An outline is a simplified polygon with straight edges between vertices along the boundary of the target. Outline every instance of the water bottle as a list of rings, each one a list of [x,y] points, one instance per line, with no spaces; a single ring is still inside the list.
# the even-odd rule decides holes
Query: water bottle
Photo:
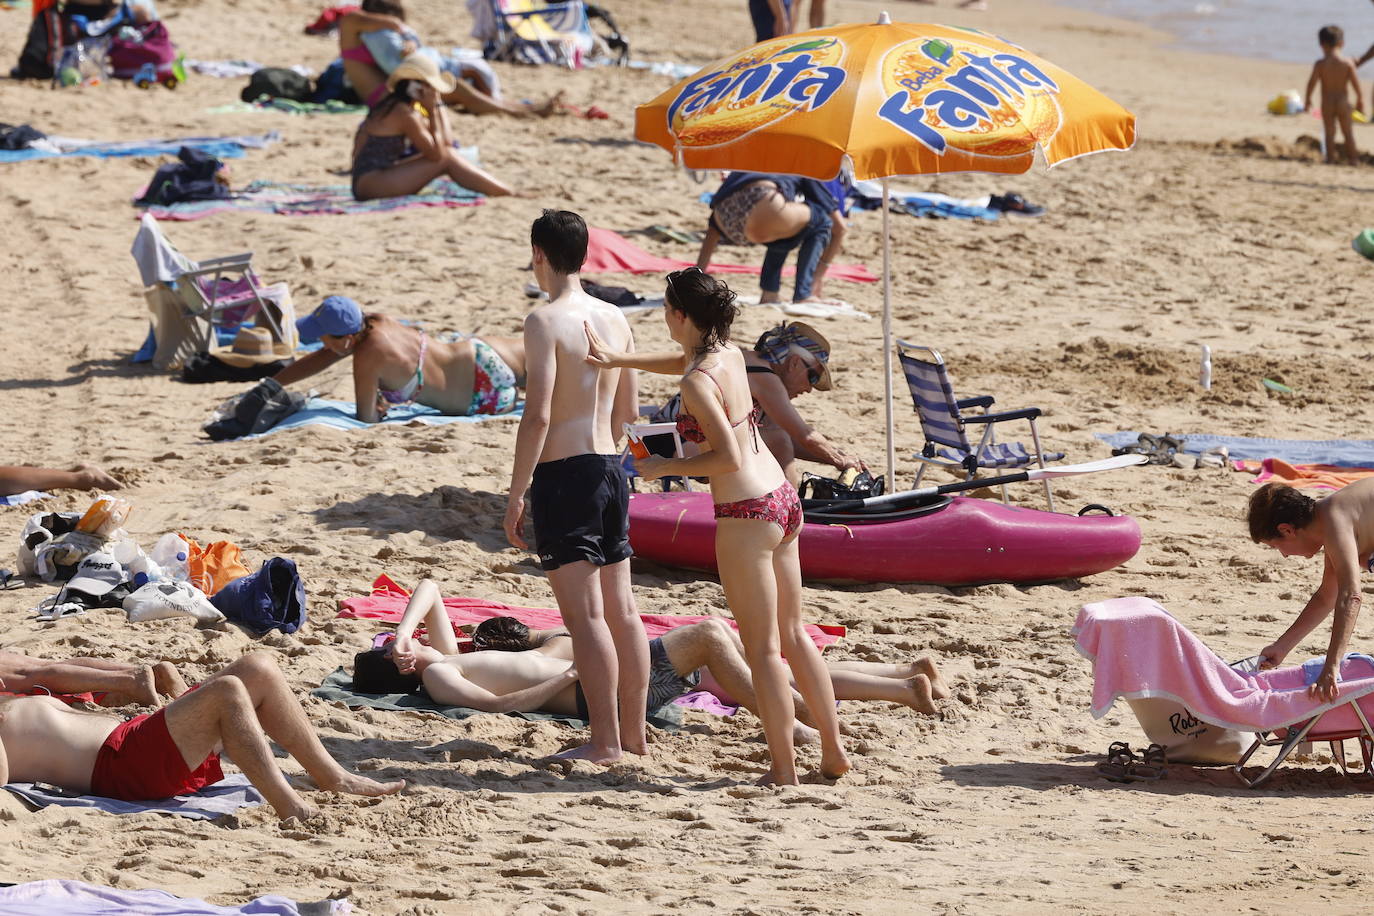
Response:
[[[151,552],[151,560],[160,570],[163,576],[170,579],[189,582],[189,544],[176,533],[170,532],[160,538]]]
[[[139,555],[125,565],[126,570],[130,575],[135,588],[139,588],[151,581],[157,581],[165,577],[164,573],[156,563],[140,551]]]
[[[1199,383],[1204,390],[1210,390],[1212,386],[1211,373],[1212,373],[1211,350],[1209,345],[1201,344],[1201,356],[1199,378]]]

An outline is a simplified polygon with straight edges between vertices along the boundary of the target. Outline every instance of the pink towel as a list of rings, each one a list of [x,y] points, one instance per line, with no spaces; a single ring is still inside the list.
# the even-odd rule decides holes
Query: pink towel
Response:
[[[585,274],[616,272],[631,273],[665,273],[690,266],[696,262],[654,256],[613,231],[593,227],[589,227],[589,240],[587,256],[581,271]],[[838,279],[853,282],[875,282],[879,279],[863,265],[831,263],[826,273],[826,280]],[[762,265],[732,265],[712,262],[710,269],[711,273],[728,273],[759,274]],[[789,266],[784,269],[784,275],[792,276],[796,268]]]
[[[1265,732],[1305,720],[1352,700],[1374,693],[1374,679],[1365,663],[1351,658],[1342,668],[1344,678],[1336,701],[1322,704],[1309,698],[1300,666],[1255,674],[1242,674],[1229,666],[1155,601],[1141,597],[1115,599],[1083,606],[1072,631],[1078,650],[1093,662],[1094,682],[1092,713],[1097,719],[1107,714],[1117,698],[1132,699],[1162,697],[1181,703],[1200,719],[1222,727],[1244,731]],[[1359,729],[1358,720],[1348,706],[1324,718],[1313,734]],[[1374,699],[1360,704],[1368,716],[1374,712]]]

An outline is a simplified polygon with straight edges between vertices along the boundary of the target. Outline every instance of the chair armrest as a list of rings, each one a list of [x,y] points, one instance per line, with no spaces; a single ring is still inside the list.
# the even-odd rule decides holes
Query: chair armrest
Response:
[[[956,406],[961,410],[975,407],[986,408],[992,405],[995,401],[994,397],[986,395],[963,399],[956,401]]]
[[[1007,420],[1024,419],[1032,420],[1042,415],[1042,409],[1037,407],[1032,407],[1015,410],[987,414],[966,416],[961,418],[965,423],[993,423]]]
[[[199,261],[195,269],[186,271],[181,275],[197,276],[211,273],[228,268],[247,268],[251,266],[252,252],[238,254]]]

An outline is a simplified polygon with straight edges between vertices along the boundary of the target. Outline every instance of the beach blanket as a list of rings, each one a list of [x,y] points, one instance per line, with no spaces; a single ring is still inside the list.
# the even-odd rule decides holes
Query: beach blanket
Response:
[[[521,418],[523,403],[509,413],[497,415],[453,416],[443,414],[435,409],[415,403],[392,406],[384,419],[372,425],[356,418],[356,403],[313,397],[308,400],[303,408],[264,432],[229,441],[252,439],[286,430],[312,425],[321,425],[342,430],[354,430],[379,425],[440,425],[457,422],[471,423],[496,419]]]
[[[355,200],[349,185],[315,185],[265,181],[254,181],[228,198],[180,203],[168,206],[150,206],[143,210],[160,220],[189,221],[228,211],[243,211],[285,215],[349,215],[385,212],[422,207],[456,207],[479,205],[485,200],[484,195],[466,189],[447,179],[433,181],[418,194],[363,201]]]
[[[264,134],[224,137],[198,137],[107,142],[55,136],[48,136],[44,142],[44,148],[32,148],[17,150],[0,150],[0,164],[36,159],[81,156],[106,158],[140,156],[175,155],[181,147],[191,147],[220,159],[244,157],[246,149],[262,148],[281,139],[276,130]]]
[[[320,687],[312,690],[311,694],[324,700],[342,702],[350,708],[362,707],[381,710],[430,712],[457,720],[477,715],[495,715],[484,711],[465,707],[444,705],[434,702],[423,689],[407,694],[365,694],[352,691],[352,674],[341,667],[326,677]],[[682,726],[682,709],[671,702],[651,712],[645,717],[648,723],[666,731],[676,731]],[[507,714],[531,721],[551,721],[564,723],[576,728],[585,728],[588,724],[586,720],[577,717],[544,712],[511,712]]]
[[[1165,698],[1182,704],[1200,720],[1226,728],[1260,733],[1301,722],[1351,700],[1374,692],[1374,667],[1359,659],[1348,659],[1342,667],[1342,680],[1336,701],[1323,703],[1309,698],[1301,666],[1245,674],[1228,665],[1154,600],[1130,596],[1083,606],[1072,629],[1078,651],[1092,661],[1094,681],[1091,711],[1095,718],[1106,716],[1117,699]]]
[[[264,97],[251,103],[241,101],[217,106],[206,109],[206,114],[248,113],[270,111],[279,111],[291,114],[307,115],[322,114],[349,114],[362,117],[369,110],[364,105],[351,105],[336,99],[323,103],[303,102],[285,98]]]
[[[1272,481],[1287,484],[1296,488],[1320,488],[1336,490],[1362,479],[1374,477],[1374,468],[1344,467],[1323,464],[1295,465],[1276,458],[1266,458],[1261,461],[1245,460],[1234,462],[1234,470],[1257,474],[1251,482],[1257,484]]]
[[[560,628],[564,626],[560,613],[555,609],[533,608],[513,606],[485,599],[460,597],[444,597],[443,602],[448,616],[455,626],[477,624],[491,617],[512,616],[534,629]],[[344,599],[337,617],[344,618],[374,619],[395,623],[401,620],[409,595],[385,575],[374,581],[374,595]],[[674,628],[710,618],[700,615],[640,614],[648,638],[653,639]],[[807,624],[805,630],[820,650],[838,641],[847,632],[843,626]],[[735,622],[729,618],[715,618],[723,621],[737,629]]]
[[[696,262],[655,256],[611,230],[589,227],[588,253],[580,273],[587,274],[616,272],[633,273],[665,273],[691,266]],[[831,264],[826,273],[826,280],[843,280],[851,282],[877,282],[878,278],[863,265],[847,264]],[[756,265],[724,264],[712,261],[711,273],[732,274],[760,274],[762,263]],[[789,266],[784,269],[784,275],[789,276],[795,274],[795,266]]]
[[[0,506],[15,506],[40,499],[51,498],[51,494],[45,492],[33,490],[29,490],[6,496],[0,496]]]
[[[1374,440],[1295,440],[1204,434],[1174,435],[1184,443],[1184,451],[1191,454],[1200,454],[1207,449],[1225,446],[1231,459],[1251,459],[1278,458],[1294,464],[1323,464],[1339,467],[1374,467]],[[1136,430],[1111,433],[1096,433],[1096,437],[1114,448],[1137,444],[1139,435]]]
[[[897,208],[913,216],[928,217],[997,220],[1001,212],[990,207],[991,194],[973,199],[960,199],[937,193],[909,191],[889,187],[889,196]],[[881,182],[877,180],[856,181],[850,193],[864,208],[878,208],[882,199]]]
[[[166,799],[133,802],[91,795],[68,797],[49,794],[34,788],[33,783],[10,783],[2,787],[38,808],[54,805],[72,808],[96,809],[116,814],[165,813],[193,819],[210,820],[242,808],[263,804],[265,799],[250,783],[246,776],[235,774],[192,795],[181,795]]]
[[[0,888],[0,911],[7,916],[146,916],[340,916],[354,911],[346,899],[301,903],[275,895],[259,897],[241,906],[222,906],[210,904],[200,899],[178,897],[158,889],[130,890],[90,884],[81,881],[48,879]]]

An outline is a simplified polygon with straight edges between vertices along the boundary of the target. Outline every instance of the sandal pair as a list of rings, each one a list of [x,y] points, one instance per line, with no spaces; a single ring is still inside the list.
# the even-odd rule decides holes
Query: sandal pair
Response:
[[[1184,446],[1181,440],[1168,434],[1158,436],[1148,433],[1140,433],[1136,444],[1113,449],[1113,455],[1128,454],[1141,454],[1147,456],[1149,465],[1171,465],[1176,454],[1183,452]]]
[[[1098,774],[1112,782],[1156,781],[1167,776],[1167,765],[1166,748],[1159,744],[1152,744],[1138,756],[1127,743],[1117,741],[1109,746],[1107,760],[1096,765],[1095,769]]]

